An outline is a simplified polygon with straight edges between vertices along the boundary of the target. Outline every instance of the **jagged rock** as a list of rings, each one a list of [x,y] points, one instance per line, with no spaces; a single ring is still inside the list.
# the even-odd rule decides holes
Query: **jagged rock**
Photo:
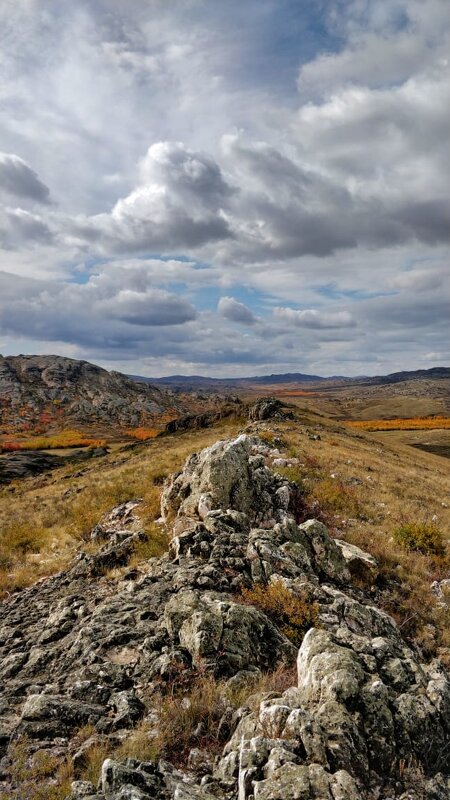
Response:
[[[248,417],[250,421],[264,421],[269,419],[284,420],[290,420],[294,419],[294,415],[292,411],[288,410],[284,404],[279,400],[275,398],[266,397],[258,400],[254,405],[249,408]]]
[[[168,630],[173,637],[177,637],[181,647],[190,653],[194,666],[210,665],[217,675],[233,675],[242,670],[253,668],[268,670],[281,661],[288,661],[295,657],[296,649],[263,613],[254,608],[223,600],[212,593],[206,592],[202,596],[197,592],[189,590],[180,592],[172,597],[165,609],[165,618]]]
[[[5,454],[0,456],[0,484],[4,483],[6,484],[15,479],[37,475],[48,470],[52,470],[64,465],[65,459],[53,454],[48,454],[37,451],[28,451],[24,452],[14,452]]]
[[[71,787],[71,793],[68,800],[93,800],[100,796],[96,794],[96,790],[93,784],[87,781],[73,781]]]
[[[245,513],[251,521],[264,526],[269,526],[282,519],[286,513],[286,494],[277,495],[277,491],[282,487],[288,488],[289,482],[273,474],[264,464],[263,460],[258,456],[252,456],[252,439],[248,436],[242,435],[232,441],[220,441],[198,454],[193,455],[186,464],[183,471],[174,476],[164,490],[162,497],[162,516],[168,522],[176,516],[189,519],[196,518],[204,519],[211,510],[218,509],[227,510],[232,509]]]

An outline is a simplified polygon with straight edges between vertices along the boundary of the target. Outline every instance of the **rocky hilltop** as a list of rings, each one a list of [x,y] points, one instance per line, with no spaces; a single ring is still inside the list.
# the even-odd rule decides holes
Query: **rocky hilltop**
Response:
[[[439,660],[427,662],[405,642],[394,620],[374,605],[368,589],[377,578],[377,563],[371,555],[332,537],[322,523],[304,516],[297,486],[275,471],[280,453],[255,435],[243,434],[232,440],[222,441],[190,457],[181,472],[168,479],[162,493],[159,526],[167,529],[171,541],[166,555],[149,559],[141,569],[126,567],[137,543],[145,537],[139,522],[139,499],[120,505],[92,530],[92,550],[81,554],[67,570],[9,598],[3,605],[0,630],[1,748],[0,797],[20,798],[33,796],[17,763],[19,751],[24,765],[35,751],[61,762],[69,758],[74,771],[69,800],[236,800],[421,800],[447,800],[450,796],[450,680]],[[220,688],[220,701],[186,738],[168,751],[161,742],[170,709],[174,725],[195,711],[193,686],[209,692],[213,683]],[[101,753],[98,774],[85,774],[92,752]],[[270,593],[278,598],[277,614],[272,614],[262,600]],[[262,676],[284,676],[278,687],[274,680],[261,691]],[[51,797],[52,778],[41,778],[47,788],[40,797]],[[106,576],[120,566],[120,581],[110,582]],[[216,711],[216,727],[207,728]]]
[[[110,372],[88,362],[53,355],[0,357],[0,406],[1,420],[4,426],[12,425],[14,430],[26,429],[44,421],[45,427],[67,425],[131,427],[148,424],[162,418],[166,420],[205,406],[204,400],[194,395],[185,396],[151,385],[137,382],[118,372]],[[213,399],[209,398],[208,405],[213,404]]]

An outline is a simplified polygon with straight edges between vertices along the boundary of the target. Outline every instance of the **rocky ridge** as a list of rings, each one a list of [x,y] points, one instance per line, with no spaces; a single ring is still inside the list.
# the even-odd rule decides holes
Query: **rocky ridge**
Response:
[[[183,470],[172,477],[163,490],[160,521],[171,533],[169,552],[161,558],[150,559],[142,569],[125,569],[118,584],[101,577],[110,569],[127,564],[137,542],[145,536],[138,522],[138,500],[125,504],[101,521],[91,534],[100,546],[94,554],[81,553],[68,570],[10,598],[3,606],[0,633],[1,682],[0,743],[3,749],[0,778],[7,792],[17,790],[9,777],[11,745],[25,736],[30,748],[73,757],[76,775],[84,755],[75,749],[75,731],[88,723],[94,730],[92,741],[106,743],[112,756],[103,762],[98,786],[76,779],[69,800],[143,800],[154,797],[181,800],[389,800],[444,800],[450,797],[450,681],[440,661],[426,663],[405,643],[395,622],[360,587],[376,580],[377,563],[370,555],[330,536],[324,525],[314,520],[295,522],[300,499],[296,486],[270,468],[281,454],[259,438],[244,434],[233,441],[222,441],[189,458]],[[142,719],[158,730],[157,696],[165,691],[180,666],[188,675],[200,670],[230,682],[296,662],[297,682],[282,693],[271,692],[236,710],[228,709],[220,723],[226,734],[223,751],[216,756],[190,754],[182,771],[166,761],[116,760],[114,749]],[[298,649],[274,621],[254,605],[242,604],[241,589],[278,582],[316,606],[318,616]]]

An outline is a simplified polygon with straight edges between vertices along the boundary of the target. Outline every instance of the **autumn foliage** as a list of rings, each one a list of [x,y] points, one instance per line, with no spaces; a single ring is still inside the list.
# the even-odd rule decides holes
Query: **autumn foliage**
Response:
[[[346,424],[352,427],[365,430],[374,431],[405,430],[417,430],[446,429],[450,429],[450,417],[440,416],[434,416],[432,417],[421,417],[390,419],[368,420],[347,420]]]
[[[97,447],[105,445],[105,440],[91,438],[80,432],[75,430],[66,430],[52,435],[31,437],[26,439],[8,440],[1,443],[0,448],[3,452],[10,452],[24,450],[35,450],[60,449],[78,447]]]
[[[157,429],[151,428],[138,427],[138,428],[128,430],[127,434],[140,441],[145,441],[149,439],[155,438],[161,431]]]

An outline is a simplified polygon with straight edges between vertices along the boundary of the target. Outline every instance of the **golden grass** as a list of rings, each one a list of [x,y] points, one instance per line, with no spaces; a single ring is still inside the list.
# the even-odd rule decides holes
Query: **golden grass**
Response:
[[[219,729],[219,722],[227,708],[236,709],[247,704],[252,710],[257,710],[262,695],[272,691],[280,694],[288,688],[296,684],[296,667],[282,665],[271,673],[258,673],[235,686],[224,680],[217,680],[210,674],[199,674],[192,679],[189,686],[181,685],[156,699],[157,724],[143,721],[119,748],[117,755],[122,758],[130,757],[147,760],[166,758],[177,766],[185,765],[187,756],[191,748],[196,747],[207,750],[213,754],[220,753],[227,738],[227,731]]]
[[[391,419],[355,420],[346,420],[345,424],[358,429],[372,431],[407,430],[422,430],[445,429],[450,429],[450,417],[440,416],[435,416],[431,417],[419,417]]]
[[[448,460],[410,447],[391,439],[370,438],[370,434],[338,426],[334,420],[316,416],[315,425],[321,440],[311,441],[300,425],[285,424],[282,433],[292,451],[300,458],[301,464],[296,469],[301,479],[304,501],[312,515],[324,519],[331,532],[373,554],[380,564],[380,572],[374,602],[381,606],[397,620],[405,636],[418,642],[428,654],[441,653],[443,658],[450,659],[450,653],[443,650],[450,647],[450,613],[441,609],[430,587],[433,580],[448,577],[450,566],[448,535],[450,528],[450,481]],[[395,541],[395,530],[409,524],[435,525],[441,533],[446,555],[426,554],[405,548]],[[342,487],[356,505],[342,504],[339,491],[335,498],[327,492],[335,487]],[[324,480],[327,487],[324,504]],[[324,505],[329,507],[324,515]]]
[[[22,450],[36,450],[59,449],[81,447],[97,447],[105,445],[105,440],[89,437],[79,431],[73,430],[65,430],[53,435],[30,437],[26,439],[6,440],[0,443],[0,449],[6,452]]]
[[[307,630],[317,624],[318,618],[318,605],[311,602],[305,597],[295,593],[288,589],[280,579],[266,585],[256,584],[249,589],[243,589],[241,596],[244,603],[259,608],[274,622],[284,635],[299,648]]]
[[[60,759],[42,748],[30,757],[30,743],[27,737],[21,737],[12,744],[8,753],[11,763],[9,771],[9,777],[14,787],[5,792],[0,791],[0,800],[65,800],[70,792],[70,788],[73,777],[72,765],[69,759]]]
[[[227,420],[214,428],[155,438],[132,451],[116,450],[101,461],[91,462],[81,468],[79,464],[63,467],[45,476],[15,482],[10,486],[0,488],[0,598],[13,591],[30,585],[40,578],[54,573],[65,567],[81,544],[89,540],[91,529],[107,511],[120,503],[133,498],[144,498],[137,512],[148,535],[148,541],[137,546],[134,563],[160,553],[165,547],[164,533],[154,523],[160,512],[159,507],[162,477],[180,468],[189,454],[211,444],[218,439],[233,436],[239,430],[240,422]]]

